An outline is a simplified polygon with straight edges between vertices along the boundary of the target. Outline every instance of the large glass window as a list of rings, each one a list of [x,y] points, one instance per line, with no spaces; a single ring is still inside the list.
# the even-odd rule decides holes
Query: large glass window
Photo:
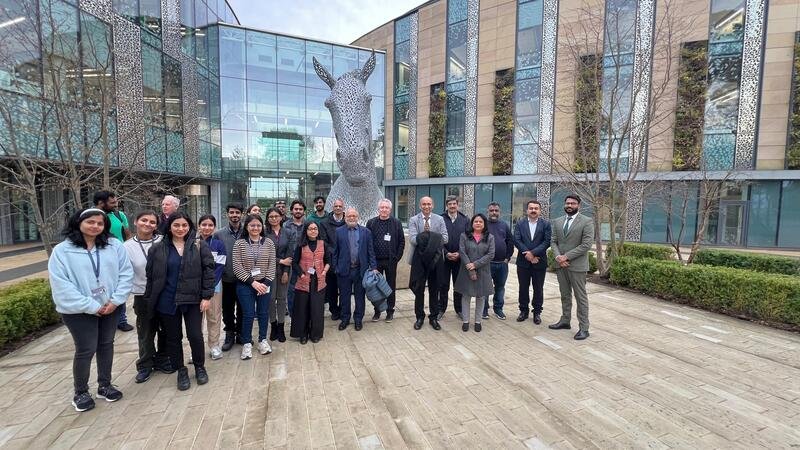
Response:
[[[305,71],[305,41],[299,39],[282,36],[277,37],[277,79],[279,83],[299,86],[303,86],[306,82]]]
[[[750,201],[748,217],[748,228],[747,245],[758,247],[775,247],[778,233],[778,222],[780,206],[781,182],[759,182],[750,186]]]
[[[409,163],[408,158],[409,132],[409,100],[411,95],[416,96],[416,92],[411,92],[412,77],[417,75],[412,73],[410,55],[410,15],[395,21],[394,83],[394,124],[393,173],[393,179],[404,179],[408,178]]]
[[[277,89],[275,83],[266,83],[255,81],[247,81],[247,116],[248,124],[247,129],[250,131],[273,131],[277,129],[278,123],[278,114]]]
[[[145,137],[146,163],[148,170],[184,173],[184,161],[182,103],[182,72],[180,62],[163,53],[159,50],[142,42],[143,91],[146,129]],[[208,114],[206,109],[199,113],[201,137],[208,137]],[[201,89],[200,93],[204,104],[209,101]]]
[[[329,73],[333,73],[333,50],[331,44],[318,43],[310,41],[306,43],[305,49],[306,53],[305,58],[305,70],[306,76],[305,85],[309,87],[314,87],[324,89],[329,89],[326,83],[320,79],[315,70],[313,64],[314,57]]]
[[[275,82],[277,78],[276,67],[276,37],[273,35],[247,30],[247,79],[252,80],[271,82]]]
[[[514,139],[513,174],[531,174],[537,172],[537,156],[538,152],[540,87],[543,8],[543,0],[518,0],[516,60],[514,103],[515,128]]]
[[[445,88],[447,93],[446,116],[445,171],[446,176],[460,176],[464,175],[464,170],[466,91],[466,80],[467,60],[466,56],[467,32],[467,0],[448,0],[447,9],[448,13],[446,63],[446,79]]]
[[[794,180],[789,181],[783,181],[782,187],[781,210],[779,224],[778,246],[783,247],[800,248],[800,233],[797,232],[800,230],[800,208],[796,207],[800,204],[800,181]]]
[[[162,19],[161,0],[113,0],[112,4],[114,11],[127,19],[139,24],[142,28],[157,36],[161,36]]]

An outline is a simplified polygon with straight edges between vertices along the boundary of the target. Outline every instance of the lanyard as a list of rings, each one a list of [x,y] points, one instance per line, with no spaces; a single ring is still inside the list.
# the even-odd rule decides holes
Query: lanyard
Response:
[[[256,268],[258,265],[258,260],[260,256],[262,247],[264,242],[264,238],[262,238],[258,241],[258,245],[257,249],[248,236],[247,243],[248,241],[248,252],[253,259],[253,268]],[[255,247],[255,253],[253,250]]]
[[[147,259],[148,255],[147,251],[144,247],[142,243],[143,242],[138,239],[138,237],[133,238],[138,244],[145,259]],[[154,240],[155,239],[152,239],[145,241],[145,243],[152,244]],[[148,249],[149,251],[149,246]]]
[[[87,254],[88,254],[98,285],[100,282],[99,278],[100,274],[100,259],[99,250],[95,245],[95,250],[97,262],[92,258],[91,251],[87,249]]]

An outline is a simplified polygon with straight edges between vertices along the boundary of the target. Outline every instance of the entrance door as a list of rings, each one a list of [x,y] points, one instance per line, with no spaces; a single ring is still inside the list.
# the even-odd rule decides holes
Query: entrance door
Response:
[[[744,238],[746,235],[747,203],[744,201],[720,201],[720,209],[718,234],[718,242],[720,245],[733,246],[744,246]]]

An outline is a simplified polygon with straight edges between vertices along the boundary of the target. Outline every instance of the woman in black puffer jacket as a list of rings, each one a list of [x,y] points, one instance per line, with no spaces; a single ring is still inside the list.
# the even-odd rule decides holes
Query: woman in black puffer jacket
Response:
[[[165,238],[150,249],[146,269],[147,282],[144,299],[148,308],[152,308],[158,317],[165,334],[166,351],[174,367],[178,369],[177,384],[179,390],[187,390],[191,385],[187,369],[184,363],[182,343],[183,335],[181,325],[185,324],[198,384],[208,383],[208,375],[204,367],[205,356],[202,329],[203,312],[210,308],[215,286],[215,261],[209,246],[201,239],[195,240],[195,228],[189,216],[181,211],[170,216],[167,224]]]

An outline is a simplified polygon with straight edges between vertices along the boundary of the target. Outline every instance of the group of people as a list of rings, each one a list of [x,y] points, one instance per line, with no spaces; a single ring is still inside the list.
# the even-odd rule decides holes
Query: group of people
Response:
[[[208,383],[205,346],[214,361],[238,344],[242,361],[253,358],[253,344],[262,356],[272,352],[270,341],[286,342],[285,319],[291,317],[290,336],[303,344],[323,339],[325,302],[339,330],[346,330],[353,321],[355,331],[362,331],[366,307],[365,273],[382,273],[392,292],[386,300],[384,321],[392,323],[395,314],[397,267],[405,251],[405,235],[401,222],[391,214],[392,202],[385,198],[378,203],[378,215],[361,226],[359,212],[336,199],[327,213],[323,196],[314,199],[314,211],[308,214],[303,200],[293,200],[286,212],[286,202],[280,200],[264,212],[259,205],[228,204],[225,211],[227,225],[219,229],[214,215],[201,216],[196,226],[191,217],[179,209],[179,199],[169,195],[163,198],[160,214],[150,210],[138,212],[131,225],[111,191],[96,192],[93,207],[73,213],[64,230],[65,240],[54,248],[48,266],[55,305],[75,341],[73,407],[83,412],[96,406],[88,388],[91,360],[97,356],[98,397],[111,402],[121,399],[123,394],[110,383],[115,330],[131,331],[124,309],[129,295],[133,294],[139,352],[135,382],[147,382],[155,371],[177,374],[177,389],[189,390],[191,383],[183,352],[184,327],[198,384]],[[453,307],[462,322],[462,331],[468,331],[471,316],[474,330],[481,331],[481,319],[488,318],[488,297],[493,296],[493,311],[502,320],[507,266],[517,248],[517,273],[520,283],[520,323],[530,316],[529,286],[533,285],[533,322],[540,325],[547,250],[551,245],[556,255],[562,298],[562,316],[552,329],[570,328],[571,292],[577,297],[580,330],[574,339],[588,338],[588,303],[585,290],[586,254],[594,239],[591,219],[578,213],[581,198],[570,194],[565,203],[565,216],[551,224],[541,217],[541,203],[532,199],[526,206],[527,216],[511,227],[501,220],[500,204],[491,202],[487,216],[479,212],[469,219],[459,211],[458,198],[448,196],[444,213],[436,215],[431,197],[420,199],[420,213],[410,218],[408,226],[410,285],[415,298],[415,330],[420,330],[425,321],[424,292],[427,285],[429,324],[437,331],[447,308],[451,279],[453,287]],[[381,320],[383,307],[373,304],[372,322]],[[259,335],[253,341],[253,327],[257,318]],[[208,333],[205,341],[202,328],[204,319]]]

